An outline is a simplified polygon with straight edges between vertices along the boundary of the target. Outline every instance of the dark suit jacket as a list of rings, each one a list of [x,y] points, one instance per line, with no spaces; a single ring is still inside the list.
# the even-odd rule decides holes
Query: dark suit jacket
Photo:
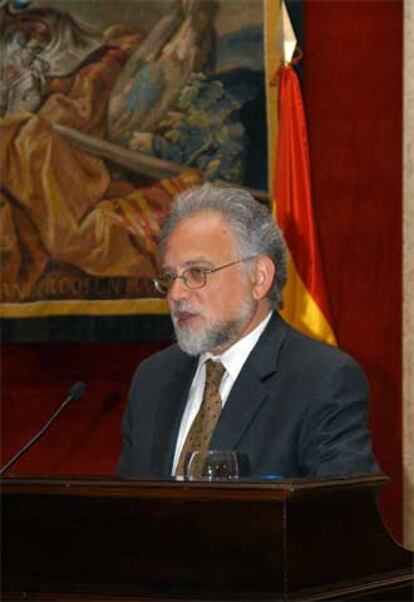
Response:
[[[353,359],[340,350],[305,336],[285,323],[276,313],[272,318],[244,365],[225,405],[210,443],[210,449],[234,450],[249,456],[250,476],[256,478],[276,474],[288,477],[358,474],[378,471],[378,466],[372,453],[370,433],[368,427],[368,384],[363,372]],[[124,418],[124,446],[118,466],[118,474],[127,477],[157,477],[170,475],[178,431],[189,390],[197,365],[197,358],[190,357],[175,345],[141,362],[132,380],[129,402]]]

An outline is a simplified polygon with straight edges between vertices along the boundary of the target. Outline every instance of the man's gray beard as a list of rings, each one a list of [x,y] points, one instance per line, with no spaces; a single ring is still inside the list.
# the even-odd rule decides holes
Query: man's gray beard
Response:
[[[238,314],[235,319],[224,322],[214,321],[209,322],[205,328],[194,328],[190,326],[180,327],[177,322],[176,318],[172,316],[177,342],[182,351],[190,355],[195,356],[205,353],[224,346],[239,335],[252,317],[254,310],[253,302],[249,300],[239,310]]]

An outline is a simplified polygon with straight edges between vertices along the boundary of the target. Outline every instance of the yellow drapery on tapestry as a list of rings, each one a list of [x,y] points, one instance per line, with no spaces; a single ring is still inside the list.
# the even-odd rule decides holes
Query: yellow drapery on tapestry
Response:
[[[148,288],[156,270],[157,240],[161,224],[175,194],[202,182],[201,176],[193,170],[184,170],[180,175],[159,181],[145,187],[134,187],[129,182],[113,181],[103,160],[74,146],[53,125],[64,125],[97,137],[104,137],[106,126],[105,108],[113,86],[133,46],[130,35],[124,44],[108,51],[100,61],[84,68],[67,81],[51,82],[52,93],[37,114],[19,111],[0,119],[0,143],[1,249],[2,293],[1,316],[16,317],[79,314],[107,314],[166,313],[166,301],[155,297],[154,291],[142,295],[142,280]],[[109,292],[123,291],[120,299],[113,300],[98,297]]]

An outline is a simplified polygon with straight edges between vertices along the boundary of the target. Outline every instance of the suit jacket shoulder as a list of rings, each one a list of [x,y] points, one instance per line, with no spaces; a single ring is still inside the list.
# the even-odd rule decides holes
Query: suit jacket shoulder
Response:
[[[252,476],[260,477],[266,474],[280,474],[291,477],[326,475],[353,474],[377,471],[378,467],[372,454],[368,421],[368,405],[369,391],[367,379],[355,360],[339,349],[305,335],[290,326],[277,313],[272,318],[242,369],[226,403],[211,444],[219,448],[231,447],[249,456]]]

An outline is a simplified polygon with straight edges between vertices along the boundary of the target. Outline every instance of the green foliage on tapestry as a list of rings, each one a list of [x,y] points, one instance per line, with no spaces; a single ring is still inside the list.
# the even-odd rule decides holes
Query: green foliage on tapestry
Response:
[[[129,146],[177,164],[202,170],[207,180],[222,179],[228,181],[241,183],[243,179],[243,169],[244,149],[246,145],[245,131],[238,114],[242,104],[234,99],[226,90],[223,83],[216,80],[208,81],[203,74],[193,74],[179,94],[174,107],[166,115],[153,135],[146,135],[145,148],[142,144],[142,134],[136,133],[132,135]]]

